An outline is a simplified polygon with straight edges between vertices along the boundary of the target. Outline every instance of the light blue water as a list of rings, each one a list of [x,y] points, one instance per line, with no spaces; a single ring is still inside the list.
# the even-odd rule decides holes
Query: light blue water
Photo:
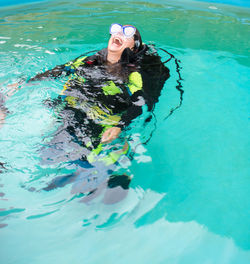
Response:
[[[213,3],[218,3],[234,5],[241,6],[250,7],[250,2],[247,0],[211,0],[208,2]],[[197,1],[201,1],[205,2],[203,0],[199,0]]]
[[[249,148],[249,90],[250,86],[249,33],[249,9],[216,4],[195,2],[147,1],[128,2],[110,1],[50,1],[50,2],[0,9],[0,74],[1,92],[7,94],[7,85],[74,58],[87,51],[105,47],[108,40],[108,29],[111,22],[134,24],[140,29],[144,41],[172,52],[181,62],[182,87],[184,91],[182,105],[167,119],[169,112],[180,105],[180,94],[177,88],[178,74],[173,60],[168,63],[171,75],[165,86],[155,110],[155,116],[146,132],[139,127],[132,136],[141,140],[153,130],[153,134],[148,144],[138,146],[133,162],[123,169],[133,177],[127,197],[119,202],[108,205],[106,191],[89,203],[81,203],[83,196],[71,194],[71,185],[49,192],[32,192],[30,188],[42,189],[54,177],[67,173],[70,169],[63,164],[51,166],[41,164],[40,148],[59,124],[51,111],[42,103],[45,99],[58,96],[64,81],[45,81],[32,86],[24,86],[5,102],[9,112],[0,131],[0,160],[6,169],[0,167],[1,219],[0,231],[1,253],[1,263],[158,263],[195,263],[250,263]],[[168,57],[160,52],[164,60]]]

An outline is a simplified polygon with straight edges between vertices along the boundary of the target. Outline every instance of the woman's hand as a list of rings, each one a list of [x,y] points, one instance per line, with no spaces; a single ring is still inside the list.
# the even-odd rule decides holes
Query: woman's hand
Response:
[[[0,128],[2,127],[5,121],[6,113],[7,108],[4,105],[5,101],[10,97],[19,89],[20,83],[15,83],[7,85],[8,90],[5,93],[5,94],[0,93]]]
[[[8,96],[6,97],[11,97],[19,88],[20,84],[18,83],[15,83],[11,84],[7,85],[7,86],[9,89],[6,95]]]
[[[117,127],[112,127],[108,129],[103,133],[101,140],[101,143],[109,143],[111,142],[118,137],[121,132],[121,128]]]
[[[5,120],[6,113],[1,110],[1,107],[0,110],[0,129],[3,125]]]

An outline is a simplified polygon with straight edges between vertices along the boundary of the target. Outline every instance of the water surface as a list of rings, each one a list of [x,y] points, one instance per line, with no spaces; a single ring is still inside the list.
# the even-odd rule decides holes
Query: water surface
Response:
[[[91,263],[181,263],[250,263],[249,157],[249,89],[250,85],[249,34],[250,13],[248,8],[198,2],[146,1],[128,2],[110,1],[51,1],[29,5],[0,8],[0,74],[1,92],[6,94],[8,84],[24,79],[76,57],[87,51],[106,47],[109,36],[108,31],[110,23],[135,24],[139,29],[145,43],[152,43],[171,52],[180,60],[182,80],[180,82],[174,59],[167,64],[172,76],[167,82],[154,112],[155,117],[151,122],[146,137],[152,132],[152,136],[146,145],[140,145],[126,171],[133,177],[127,197],[118,203],[105,204],[105,192],[89,203],[80,202],[84,196],[71,194],[69,186],[49,192],[36,192],[57,176],[69,173],[72,169],[60,164],[53,166],[41,165],[39,149],[58,125],[52,111],[44,105],[44,99],[56,97],[63,85],[63,81],[45,81],[32,86],[23,85],[6,103],[9,112],[4,125],[0,131],[1,209],[1,259],[3,263]],[[134,130],[134,137],[143,140],[143,131],[139,128]],[[182,102],[178,88],[179,80],[184,92]],[[159,51],[163,59],[169,58],[164,52]]]

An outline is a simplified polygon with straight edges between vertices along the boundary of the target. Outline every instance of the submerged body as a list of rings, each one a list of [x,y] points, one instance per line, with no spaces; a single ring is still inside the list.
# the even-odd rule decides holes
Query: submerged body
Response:
[[[116,127],[125,130],[134,119],[142,114],[142,108],[146,107],[148,111],[152,111],[154,105],[158,100],[165,81],[169,78],[169,71],[161,61],[159,56],[151,51],[146,46],[141,55],[130,62],[131,58],[124,57],[129,61],[121,61],[115,65],[107,63],[107,50],[105,49],[90,57],[82,56],[67,64],[58,66],[54,69],[38,75],[29,81],[39,80],[50,77],[57,77],[69,75],[69,79],[66,83],[59,98],[49,103],[54,107],[58,117],[63,121],[63,125],[59,129],[50,143],[43,150],[43,159],[46,163],[57,162],[73,162],[79,165],[77,173],[71,177],[68,176],[57,179],[48,186],[47,190],[62,186],[73,181],[75,188],[72,192],[77,192],[82,188],[80,182],[92,182],[89,178],[96,178],[96,174],[99,174],[99,180],[95,180],[97,186],[103,180],[107,179],[114,172],[116,163],[120,157],[128,152],[129,146],[125,138],[112,142],[112,144],[104,144],[102,141],[102,136],[105,131],[111,127]]]
[[[46,164],[65,162],[77,164],[77,172],[73,175],[68,175],[57,178],[49,184],[47,190],[63,186],[71,181],[79,182],[78,187],[81,186],[80,181],[91,182],[90,178],[98,178],[97,183],[99,184],[101,179],[106,179],[115,172],[117,162],[121,156],[127,154],[129,150],[129,145],[124,135],[116,141],[122,131],[126,131],[130,123],[143,112],[143,107],[151,112],[158,99],[165,82],[169,77],[169,70],[165,67],[157,53],[142,42],[139,32],[135,27],[128,25],[112,24],[110,28],[111,36],[107,48],[102,50],[91,56],[81,56],[68,63],[57,66],[53,69],[37,75],[29,80],[29,83],[49,78],[69,77],[59,97],[55,100],[47,102],[49,106],[52,106],[58,118],[63,122],[51,139],[42,149],[42,160]],[[76,189],[80,192],[81,187]]]
[[[93,153],[98,154],[103,147],[102,136],[105,131],[111,127],[116,127],[125,130],[131,122],[133,120],[142,113],[142,107],[145,106],[151,111],[157,101],[165,81],[169,76],[169,71],[161,62],[159,56],[150,53],[146,46],[143,53],[131,63],[124,61],[114,64],[107,64],[107,50],[103,49],[96,54],[90,57],[82,56],[67,64],[58,66],[52,70],[39,74],[29,81],[39,80],[50,77],[59,77],[66,74],[70,76],[64,87],[59,98],[51,103],[56,110],[58,115],[64,122],[64,129],[60,130],[65,134],[66,130],[73,141],[85,148],[81,153],[82,157],[76,157],[93,162]]]

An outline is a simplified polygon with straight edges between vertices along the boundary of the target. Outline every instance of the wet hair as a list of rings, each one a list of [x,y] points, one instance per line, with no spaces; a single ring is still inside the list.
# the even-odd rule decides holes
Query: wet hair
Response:
[[[135,53],[140,51],[143,47],[141,36],[137,28],[136,27],[136,31],[134,35],[134,42],[135,40],[134,51]]]

